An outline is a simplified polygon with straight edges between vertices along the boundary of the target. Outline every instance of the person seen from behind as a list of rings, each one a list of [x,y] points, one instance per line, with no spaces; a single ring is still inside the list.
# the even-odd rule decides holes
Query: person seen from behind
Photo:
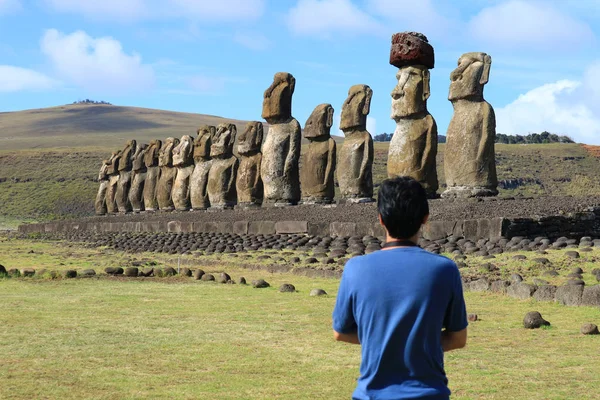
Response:
[[[378,399],[421,399],[434,400],[449,399],[450,392],[444,366],[444,352],[465,347],[467,340],[467,317],[460,274],[455,263],[446,257],[430,253],[417,246],[421,228],[430,215],[425,189],[415,180],[408,177],[398,177],[382,182],[378,196],[379,219],[386,231],[386,241],[381,251],[350,259],[344,268],[333,314],[334,338],[339,341],[361,345],[360,377],[352,398],[357,400]]]

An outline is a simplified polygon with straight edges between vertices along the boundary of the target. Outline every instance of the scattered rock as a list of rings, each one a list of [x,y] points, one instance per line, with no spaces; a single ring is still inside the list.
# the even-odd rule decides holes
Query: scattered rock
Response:
[[[510,279],[512,283],[518,283],[523,281],[523,277],[519,274],[515,273],[511,275]]]
[[[584,335],[596,335],[600,334],[600,332],[597,325],[589,323],[585,323],[587,324],[582,325],[580,329],[580,332]]]
[[[327,295],[326,291],[322,289],[312,289],[310,293],[310,296],[322,296]]]
[[[524,255],[515,255],[511,258],[514,260],[525,260],[528,258]]]
[[[188,268],[182,268],[180,271],[180,275],[186,277],[191,277],[192,275],[192,271]]]
[[[138,268],[136,267],[127,267],[125,270],[124,275],[128,277],[137,277],[138,275]]]
[[[120,275],[124,273],[124,272],[123,268],[119,267],[109,267],[105,268],[105,273],[107,273],[109,275]]]
[[[555,298],[558,303],[569,306],[577,306],[581,305],[584,286],[580,285],[565,285],[557,288]]]
[[[521,282],[520,282],[519,283],[515,283],[511,285],[507,288],[507,295],[514,298],[526,300],[532,297],[536,290],[536,286]]]
[[[143,271],[140,271],[139,274],[144,277],[149,277],[153,275],[154,273],[154,268],[148,267],[150,268],[144,268]]]
[[[583,274],[584,272],[582,268],[578,267],[575,267],[571,269],[571,273],[578,274]]]
[[[491,283],[491,290],[492,292],[501,293],[506,293],[507,287],[511,284],[507,281],[502,280],[498,280]]]
[[[91,277],[96,275],[96,273],[94,269],[86,269],[81,272],[80,276],[85,277]]]
[[[550,326],[550,322],[544,320],[540,313],[536,311],[532,311],[527,313],[524,318],[523,324],[526,329],[534,329],[539,328],[542,326]]]
[[[291,284],[285,283],[281,285],[279,289],[279,292],[286,293],[292,293],[296,291],[295,286]]]
[[[247,283],[247,282],[245,278],[246,277],[242,277],[239,279],[239,283],[242,285],[246,285]]]
[[[474,322],[478,320],[478,315],[473,313],[469,313],[471,314],[468,314],[468,321],[473,322]]]
[[[219,277],[217,281],[218,283],[225,284],[231,281],[231,277],[227,273],[223,272],[219,274]]]
[[[263,279],[260,279],[252,281],[252,286],[255,288],[265,288],[270,287],[270,284],[264,280]]]
[[[490,284],[488,280],[484,278],[482,278],[477,280],[470,282],[468,286],[469,290],[476,292],[483,292],[489,290],[490,286]]]
[[[171,267],[166,267],[163,271],[164,276],[175,276],[177,273],[175,269]]]
[[[215,279],[214,275],[210,274],[203,274],[201,278],[202,281],[215,281]]]
[[[577,259],[580,258],[580,254],[576,251],[568,251],[565,253],[566,257],[573,259]]]
[[[557,287],[553,285],[540,285],[537,289],[533,295],[533,298],[537,300],[538,301],[554,301],[556,293]]]
[[[205,274],[205,272],[201,269],[197,269],[193,272],[193,276],[195,280],[200,280]]]
[[[35,269],[29,268],[27,268],[22,270],[22,276],[25,277],[32,277],[34,276],[36,272]]]
[[[63,277],[68,278],[66,279],[76,278],[77,276],[77,271],[73,270],[67,270],[63,272]]]

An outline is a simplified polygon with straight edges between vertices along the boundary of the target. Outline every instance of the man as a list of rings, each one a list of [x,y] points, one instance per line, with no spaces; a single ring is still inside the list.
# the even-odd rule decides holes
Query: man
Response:
[[[379,219],[388,234],[383,250],[349,260],[344,269],[333,315],[333,327],[335,340],[362,345],[362,359],[357,387],[352,399],[448,399],[450,394],[443,365],[443,352],[461,348],[466,345],[468,325],[460,275],[455,263],[447,258],[427,252],[416,246],[422,224],[426,223],[429,213],[426,191],[414,178],[399,177],[383,181],[379,191],[378,200]]]

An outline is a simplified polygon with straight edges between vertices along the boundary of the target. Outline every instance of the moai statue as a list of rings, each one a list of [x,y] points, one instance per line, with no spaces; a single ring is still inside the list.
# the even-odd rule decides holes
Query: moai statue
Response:
[[[334,178],[334,174],[336,165],[336,144],[330,135],[330,130],[333,124],[333,118],[334,110],[331,104],[322,104],[316,107],[306,122],[303,133],[305,138],[309,141],[307,148],[302,157],[302,161],[300,175],[302,194],[302,204],[328,204],[332,203],[335,195]]]
[[[106,204],[106,195],[109,184],[108,170],[111,164],[111,160],[103,160],[98,176],[99,188],[95,202],[95,211],[96,215],[104,215],[107,213]]]
[[[172,197],[175,208],[178,211],[185,211],[190,210],[191,206],[190,201],[190,179],[194,169],[193,150],[194,152],[194,141],[192,137],[185,134],[181,139],[180,143],[173,149],[173,165],[177,168],[177,173],[173,187],[172,193]]]
[[[205,210],[210,207],[207,188],[208,184],[208,177],[212,161],[211,162],[210,152],[212,144],[212,140],[216,132],[216,127],[207,125],[202,127],[197,131],[198,136],[194,142],[193,157],[195,165],[190,181],[190,195],[191,205],[193,210]]]
[[[426,190],[430,198],[437,197],[438,182],[436,164],[437,147],[438,139],[436,122],[427,109],[427,100],[430,95],[430,69],[434,67],[434,50],[423,34],[412,32],[393,34],[390,64],[399,68],[396,76],[398,83],[392,92],[392,106],[391,117],[396,123],[396,128],[389,146],[387,167],[388,177],[401,176],[409,176],[420,182]]]
[[[292,97],[295,86],[295,79],[290,73],[280,72],[275,74],[273,83],[264,93],[262,116],[270,125],[267,135],[262,148],[261,177],[263,181],[264,191],[263,206],[279,206],[296,205],[300,199],[299,164],[301,140],[301,127],[297,120],[292,117]]]
[[[121,156],[121,150],[120,150],[112,154],[107,172],[109,178],[109,182],[106,195],[106,206],[108,214],[115,214],[117,211],[116,197],[118,186],[118,182],[120,178],[119,171],[119,164]]]
[[[173,150],[179,143],[179,139],[170,137],[165,140],[159,152],[159,166],[161,171],[156,191],[157,202],[161,211],[174,211],[174,206],[172,196],[173,185],[177,174],[177,169],[173,167]]]
[[[372,168],[374,153],[373,140],[366,127],[373,92],[369,86],[360,84],[352,86],[349,90],[348,96],[343,105],[341,115],[340,128],[344,133],[345,139],[341,148],[337,173],[341,196],[340,203],[364,203],[373,202],[373,189]]]
[[[244,131],[238,139],[238,153],[241,159],[237,175],[236,186],[238,205],[240,209],[258,207],[262,204],[263,198],[263,185],[261,177],[261,161],[262,159],[261,146],[263,138],[263,123],[256,121],[247,123]]]
[[[211,146],[210,154],[212,161],[208,177],[208,193],[210,205],[210,209],[229,209],[234,207],[237,201],[236,188],[236,178],[239,162],[237,158],[233,155],[233,148],[235,141],[237,129],[235,124],[224,123],[218,125],[216,133]]]
[[[144,210],[144,199],[143,195],[147,171],[144,161],[145,153],[148,147],[145,143],[137,146],[136,152],[133,156],[133,164],[132,168],[133,172],[133,176],[130,190],[129,191],[129,201],[134,212],[138,213]]]
[[[162,144],[162,140],[152,140],[144,154],[144,164],[147,170],[146,175],[143,192],[144,208],[148,212],[153,212],[159,209],[156,192],[160,175],[159,158],[159,154]]]
[[[491,57],[485,53],[477,52],[463,54],[458,61],[458,67],[451,74],[449,98],[455,110],[447,131],[447,142],[445,147],[444,166],[447,188],[441,197],[473,197],[494,196],[498,194],[495,155],[495,146],[496,126],[494,110],[491,105],[484,100],[483,93],[484,85],[488,82],[491,63]]]
[[[122,151],[118,166],[119,174],[119,178],[115,200],[117,204],[118,210],[121,213],[132,212],[131,204],[129,202],[128,196],[131,184],[132,172],[133,157],[135,153],[137,144],[135,140],[129,140]]]

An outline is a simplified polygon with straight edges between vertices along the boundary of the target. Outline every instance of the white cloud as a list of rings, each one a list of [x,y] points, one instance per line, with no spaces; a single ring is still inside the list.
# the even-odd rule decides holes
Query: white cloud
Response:
[[[567,14],[556,9],[549,4],[535,1],[511,0],[481,10],[469,23],[468,28],[471,38],[481,44],[512,50],[520,48],[529,52],[533,51],[554,49],[558,51],[566,51],[594,40],[594,34],[588,25],[571,17]]]
[[[600,77],[600,62],[592,65],[588,68],[581,81],[563,80],[538,87],[518,97],[515,101],[496,111],[497,121],[497,132],[508,134],[525,134],[544,131],[571,136],[576,141],[592,144],[600,144],[600,85],[597,81]]]
[[[30,69],[5,65],[0,65],[0,92],[6,93],[24,91],[39,91],[51,89],[59,85],[59,82],[43,74]]]
[[[7,14],[20,9],[21,5],[19,0],[0,0],[0,15]]]
[[[367,119],[367,131],[373,136],[377,134],[377,123],[376,119],[370,116],[368,116]]]
[[[265,50],[269,48],[271,43],[267,37],[261,34],[257,34],[248,32],[239,32],[234,35],[233,40],[237,43],[249,49],[259,51]]]
[[[351,0],[299,0],[295,7],[290,9],[287,18],[289,27],[293,33],[300,35],[323,37],[330,37],[334,34],[342,33],[352,35],[368,33],[372,33],[379,34],[383,32],[383,27],[371,16],[354,5]]]
[[[181,18],[208,21],[237,21],[257,18],[263,15],[265,8],[265,0],[99,0],[44,0],[46,4],[58,12],[79,14],[92,19],[111,19],[115,18],[123,20],[153,19],[164,18]]]
[[[41,42],[42,52],[47,56],[58,74],[66,80],[90,92],[99,93],[109,92],[116,93],[134,90],[144,90],[152,86],[154,82],[154,72],[151,66],[143,64],[140,56],[134,53],[130,55],[124,52],[120,42],[110,37],[92,38],[83,31],[79,31],[66,35],[52,29],[45,32]]]

